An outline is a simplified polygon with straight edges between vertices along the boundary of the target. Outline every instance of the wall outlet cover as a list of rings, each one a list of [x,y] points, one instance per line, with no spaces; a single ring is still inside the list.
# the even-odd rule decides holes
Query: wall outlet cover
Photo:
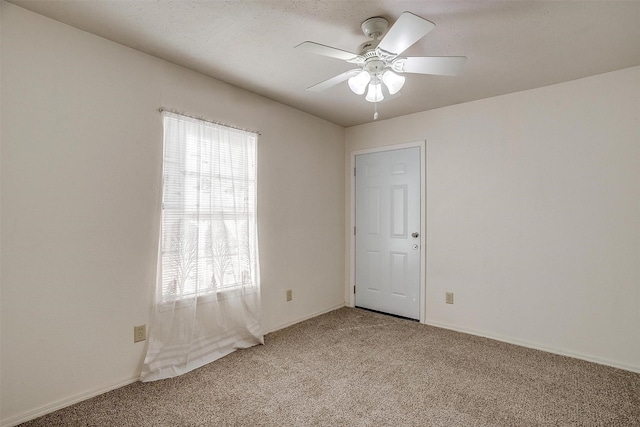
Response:
[[[137,326],[134,326],[134,343],[141,342],[139,341],[144,341],[146,338],[146,326],[145,324]]]

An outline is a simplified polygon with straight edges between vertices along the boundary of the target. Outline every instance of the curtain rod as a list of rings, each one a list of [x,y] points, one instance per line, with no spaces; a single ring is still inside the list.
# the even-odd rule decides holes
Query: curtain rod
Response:
[[[217,125],[223,126],[234,129],[246,132],[250,132],[255,134],[261,137],[261,133],[257,131],[236,126],[208,119],[187,114],[174,110],[162,107],[157,110],[160,112],[166,111],[171,113],[180,115],[194,119],[199,120]]]

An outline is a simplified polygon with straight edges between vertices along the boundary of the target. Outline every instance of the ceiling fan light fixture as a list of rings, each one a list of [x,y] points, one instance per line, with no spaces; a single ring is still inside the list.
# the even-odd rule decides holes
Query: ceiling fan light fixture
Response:
[[[350,88],[355,94],[362,95],[365,91],[371,79],[370,73],[364,70],[357,74],[358,75],[353,76],[348,79],[348,84]]]
[[[405,77],[397,74],[390,70],[386,70],[382,76],[382,80],[387,87],[391,95],[396,94],[403,86],[405,82]]]
[[[368,92],[365,98],[367,102],[381,102],[384,98],[382,91],[380,82],[378,81],[379,82],[369,84],[368,88]]]

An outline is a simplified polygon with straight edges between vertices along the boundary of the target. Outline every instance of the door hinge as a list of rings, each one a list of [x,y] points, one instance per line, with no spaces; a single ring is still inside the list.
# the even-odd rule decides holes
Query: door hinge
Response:
[[[356,235],[356,228],[354,225],[354,235]]]
[[[354,178],[356,175],[356,168],[353,169],[354,173]]]
[[[354,284],[353,288],[353,292],[355,295],[356,291],[356,287]]]

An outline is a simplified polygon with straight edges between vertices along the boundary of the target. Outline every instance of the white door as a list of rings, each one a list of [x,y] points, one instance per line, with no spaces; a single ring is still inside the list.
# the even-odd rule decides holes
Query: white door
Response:
[[[420,274],[421,250],[419,233],[421,229],[420,146],[401,149],[356,155],[355,202],[355,306],[415,319],[420,319]]]

